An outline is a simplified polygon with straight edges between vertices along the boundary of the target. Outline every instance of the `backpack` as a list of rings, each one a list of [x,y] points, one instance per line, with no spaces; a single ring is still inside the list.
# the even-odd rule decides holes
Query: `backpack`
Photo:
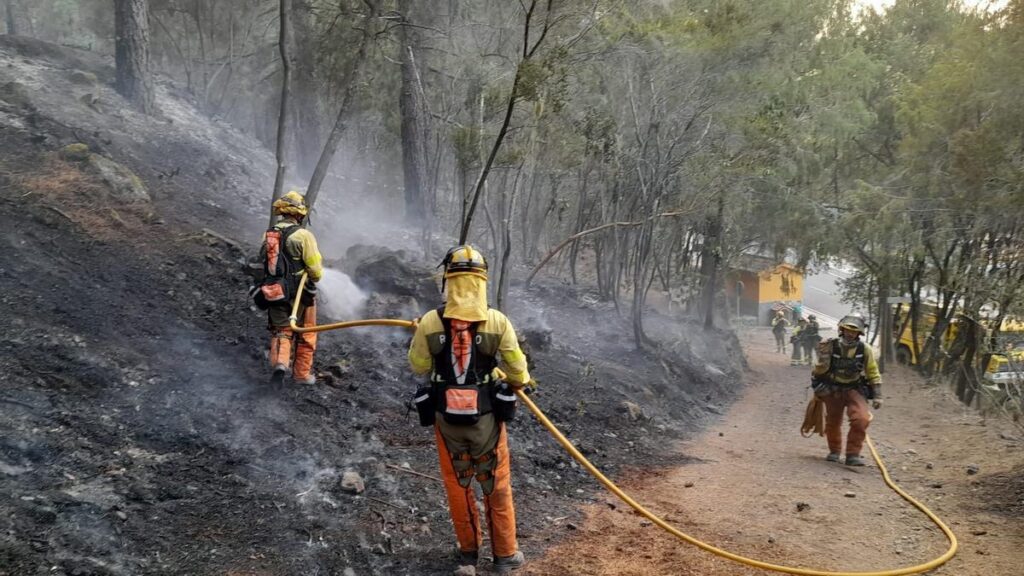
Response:
[[[262,281],[253,292],[253,301],[261,310],[265,310],[275,305],[285,305],[291,302],[297,290],[296,265],[288,253],[287,248],[287,240],[295,232],[299,230],[302,226],[295,225],[282,229],[274,227],[267,230],[265,237],[265,246],[263,266],[264,277]]]
[[[493,370],[497,364],[496,356],[486,353],[487,346],[484,339],[477,333],[479,322],[472,322],[467,328],[472,349],[470,362],[463,382],[457,382],[452,362],[454,339],[451,320],[444,317],[445,306],[441,306],[436,311],[444,330],[441,340],[441,349],[433,352],[434,368],[431,378],[431,385],[417,391],[415,402],[422,426],[433,425],[435,413],[440,413],[448,424],[459,426],[475,425],[483,414],[492,413],[498,422],[514,421],[517,401],[514,393],[507,383],[494,378]]]

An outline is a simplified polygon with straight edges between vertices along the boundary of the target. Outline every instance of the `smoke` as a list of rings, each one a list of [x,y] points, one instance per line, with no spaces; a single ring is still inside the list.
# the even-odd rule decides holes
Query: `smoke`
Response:
[[[348,275],[332,269],[325,269],[321,280],[317,283],[318,299],[318,308],[325,316],[334,319],[352,319],[360,317],[367,297],[354,283]]]

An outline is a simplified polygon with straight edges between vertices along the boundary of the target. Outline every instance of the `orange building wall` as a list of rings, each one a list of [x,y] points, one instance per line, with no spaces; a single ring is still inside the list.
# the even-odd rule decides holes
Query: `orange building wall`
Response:
[[[734,301],[736,295],[736,286],[737,282],[742,282],[744,286],[741,298],[744,302],[759,303],[759,298],[760,280],[755,273],[747,271],[739,271],[735,270],[728,273],[725,289],[727,297]]]
[[[760,305],[758,295],[760,280],[755,272],[733,270],[727,275],[725,289],[728,303],[731,311],[735,312],[738,304],[740,314],[760,316]],[[738,281],[744,284],[740,302],[736,302],[736,285]]]

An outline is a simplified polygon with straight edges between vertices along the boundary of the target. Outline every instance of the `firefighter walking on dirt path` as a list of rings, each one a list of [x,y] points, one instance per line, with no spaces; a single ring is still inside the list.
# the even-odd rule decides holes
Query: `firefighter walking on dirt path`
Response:
[[[480,252],[467,245],[451,249],[443,260],[445,305],[427,313],[419,320],[407,355],[412,369],[418,375],[430,375],[429,384],[416,392],[415,401],[421,424],[434,426],[439,461],[458,544],[458,575],[475,574],[483,537],[472,481],[476,479],[482,490],[494,568],[502,573],[521,567],[525,560],[518,548],[506,424],[513,416],[516,403],[515,389],[535,385],[528,372],[527,360],[518,343],[514,328],[505,315],[487,306],[487,265]],[[504,370],[497,368],[500,359]]]
[[[785,314],[783,310],[777,310],[771,321],[772,332],[775,339],[777,353],[786,353],[786,328],[789,324],[789,321],[785,318]]]
[[[821,342],[818,349],[818,362],[812,370],[812,385],[814,392],[825,404],[825,433],[828,443],[829,453],[826,459],[831,462],[839,462],[842,449],[842,429],[844,409],[849,418],[850,426],[846,441],[845,464],[849,466],[865,466],[865,461],[861,453],[870,419],[867,401],[871,399],[874,409],[882,407],[881,390],[881,376],[872,349],[860,340],[866,328],[863,318],[857,315],[848,315],[841,319],[838,326],[840,336]]]
[[[309,277],[298,309],[297,322],[298,326],[312,326],[316,323],[315,284],[323,275],[322,259],[314,234],[301,226],[309,213],[303,195],[296,191],[289,191],[273,203],[273,213],[281,219],[264,234],[260,257],[264,265],[264,281],[253,291],[257,305],[268,311],[268,327],[271,333],[269,356],[272,373],[270,383],[272,388],[280,390],[290,366],[296,384],[314,384],[313,362],[317,339],[316,332],[297,334],[290,328],[290,317],[301,274],[305,271]]]
[[[790,366],[798,366],[804,363],[801,355],[804,350],[804,331],[807,325],[807,321],[803,318],[799,318],[796,325],[793,329],[790,339],[792,350]]]
[[[820,344],[821,340],[819,324],[815,315],[812,314],[807,317],[807,321],[806,325],[802,331],[802,336],[801,341],[804,351],[804,361],[808,366],[814,363],[813,356]]]

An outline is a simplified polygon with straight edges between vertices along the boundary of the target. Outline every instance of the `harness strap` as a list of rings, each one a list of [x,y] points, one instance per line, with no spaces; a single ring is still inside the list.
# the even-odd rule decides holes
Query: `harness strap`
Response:
[[[480,376],[479,380],[475,384],[479,386],[489,384],[497,380],[489,372]],[[430,375],[430,381],[436,383],[444,383],[445,381],[444,377],[435,371]]]
[[[288,250],[287,242],[291,235],[303,227],[297,223],[296,225],[289,226],[282,229],[278,229],[281,233],[281,249],[284,254],[294,260],[301,258],[293,254]]]

